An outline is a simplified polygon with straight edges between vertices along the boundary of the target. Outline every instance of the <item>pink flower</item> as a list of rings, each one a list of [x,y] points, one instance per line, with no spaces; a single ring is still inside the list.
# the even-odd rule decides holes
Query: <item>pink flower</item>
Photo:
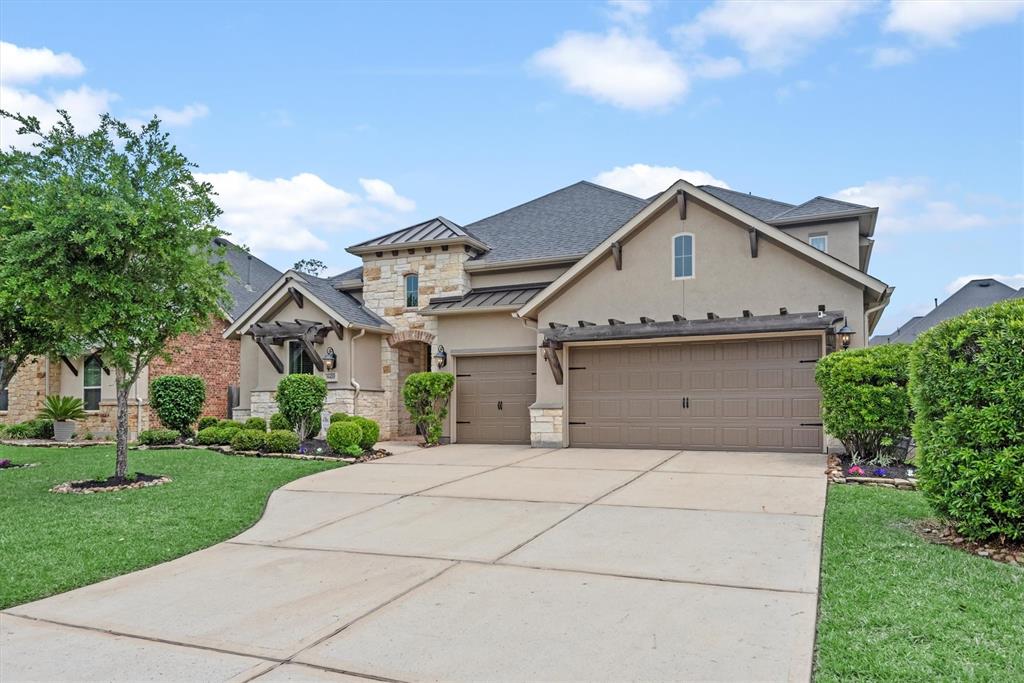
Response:
[[[861,467],[857,465],[852,465],[848,470],[848,474],[855,475],[863,475],[864,471]]]

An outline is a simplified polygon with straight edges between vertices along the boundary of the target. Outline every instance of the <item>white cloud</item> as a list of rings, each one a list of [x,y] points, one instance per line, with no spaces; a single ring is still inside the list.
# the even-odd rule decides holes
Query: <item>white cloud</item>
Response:
[[[952,46],[960,34],[981,28],[988,25],[1012,22],[1024,9],[1024,0],[892,0],[883,26],[886,31],[902,33],[923,44]]]
[[[367,200],[375,201],[382,196],[380,182],[390,188],[395,197],[411,203],[398,195],[387,182],[376,180],[371,181],[372,191],[361,181],[370,196],[365,198],[332,185],[313,173],[301,173],[289,178],[260,179],[241,171],[229,171],[221,173],[195,174],[198,179],[212,183],[218,195],[215,199],[224,212],[217,223],[230,234],[233,241],[246,244],[258,255],[274,250],[304,253],[312,257],[330,256],[330,250],[340,250],[362,238],[365,233],[394,227],[397,219],[393,214],[368,204]],[[330,242],[323,238],[323,233],[332,233]]]
[[[995,279],[1015,289],[1019,290],[1024,287],[1024,273],[1011,274],[1013,275],[991,274],[977,274],[965,275],[957,278],[948,284],[945,289],[948,294],[954,293],[972,280],[983,279]]]
[[[608,14],[613,21],[629,25],[634,24],[649,14],[652,8],[651,2],[647,0],[608,0]]]
[[[908,63],[914,60],[915,56],[914,51],[909,48],[903,47],[878,47],[872,51],[872,66],[879,67],[894,66]]]
[[[24,48],[8,42],[0,41],[0,83],[29,83],[48,77],[71,77],[81,75],[85,70],[83,64],[69,53],[57,53],[45,48]]]
[[[209,114],[209,109],[205,104],[199,103],[192,103],[178,110],[171,109],[164,107],[154,107],[154,114],[163,122],[171,126],[189,126],[194,120],[205,117]]]
[[[965,209],[955,201],[955,197],[948,192],[940,197],[935,195],[928,180],[919,178],[889,178],[881,180],[869,181],[862,185],[846,188],[833,194],[837,199],[879,208],[877,231],[887,233],[923,231],[949,231],[968,230],[996,225],[1001,221],[998,217]]]
[[[398,194],[392,185],[383,180],[377,179],[364,179],[360,178],[359,182],[367,196],[367,199],[372,202],[378,203],[398,211],[406,212],[415,209],[416,205],[414,201]]]
[[[738,75],[743,72],[744,68],[742,62],[735,57],[713,58],[706,56],[699,56],[691,67],[691,71],[695,77],[706,79],[716,79],[729,78]]]
[[[672,166],[653,166],[639,163],[616,168],[598,174],[593,181],[598,184],[625,192],[632,195],[645,198],[664,191],[677,180],[683,179],[695,185],[712,185],[729,189],[728,184],[705,171],[697,170],[686,170]]]
[[[642,35],[628,35],[617,29],[612,29],[608,34],[569,32],[552,46],[537,52],[531,60],[534,66],[558,78],[568,90],[623,108],[641,110],[664,107],[679,100],[688,91],[689,81],[686,73],[670,54],[654,41]]]
[[[763,0],[759,2],[746,2],[738,0],[718,0],[713,4],[700,12],[693,22],[675,29],[674,34],[681,43],[690,50],[698,51],[709,38],[722,37],[733,40],[747,56],[751,65],[760,68],[777,69],[789,63],[808,50],[813,43],[841,30],[850,19],[869,8],[871,4],[854,0]]]

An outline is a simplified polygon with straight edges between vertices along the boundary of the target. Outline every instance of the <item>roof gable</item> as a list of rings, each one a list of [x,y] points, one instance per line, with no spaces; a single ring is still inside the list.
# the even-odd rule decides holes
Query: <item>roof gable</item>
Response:
[[[793,204],[723,188],[703,184],[700,189],[745,212],[761,220],[766,221],[779,214],[794,208]]]
[[[944,321],[962,314],[970,310],[987,306],[1003,300],[1020,296],[1019,292],[1011,287],[995,279],[985,278],[970,281],[926,314],[912,318],[905,323],[892,334],[879,337],[879,343],[909,343],[914,341],[919,335]]]
[[[227,278],[225,286],[233,301],[227,313],[232,321],[244,312],[281,276],[281,272],[240,247],[223,238],[219,237],[214,240],[215,246],[225,248],[224,259],[236,277]]]
[[[481,240],[464,228],[444,217],[440,216],[428,220],[352,246],[347,249],[350,253],[358,254],[396,247],[423,244],[466,242],[481,251],[486,251],[487,247]]]
[[[859,213],[870,210],[871,207],[851,203],[820,196],[818,196],[806,202],[775,215],[769,222],[781,222],[796,219],[815,218],[832,215],[848,213]]]

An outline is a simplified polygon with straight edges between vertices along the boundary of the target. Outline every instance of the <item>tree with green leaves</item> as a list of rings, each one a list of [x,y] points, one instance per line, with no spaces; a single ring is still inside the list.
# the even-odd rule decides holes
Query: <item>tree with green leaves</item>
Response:
[[[18,134],[34,137],[31,151],[11,149],[0,152],[0,184],[4,185],[0,229],[4,258],[0,259],[0,277],[6,291],[13,292],[30,320],[41,320],[70,338],[84,340],[101,352],[105,363],[114,372],[117,404],[117,460],[115,477],[126,476],[130,389],[154,357],[165,356],[166,343],[182,334],[200,332],[229,300],[224,284],[230,270],[212,240],[222,233],[213,224],[220,211],[213,200],[212,186],[193,177],[193,164],[173,146],[156,117],[136,130],[106,114],[91,133],[77,132],[67,112],[61,111],[59,121],[46,132],[35,117],[0,112],[18,123]]]
[[[293,264],[293,270],[311,275],[318,278],[326,269],[328,266],[318,259],[301,259]]]

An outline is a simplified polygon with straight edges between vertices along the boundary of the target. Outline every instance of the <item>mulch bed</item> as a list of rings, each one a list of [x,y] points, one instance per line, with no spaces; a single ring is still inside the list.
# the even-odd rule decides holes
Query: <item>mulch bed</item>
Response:
[[[121,478],[113,476],[103,480],[83,480],[67,482],[54,486],[50,491],[56,493],[63,493],[86,494],[144,488],[168,483],[172,481],[170,477],[159,475],[149,475],[141,473],[137,473],[132,477]]]
[[[25,463],[21,464],[16,464],[0,465],[0,471],[9,470],[19,469],[24,468],[31,468],[39,466],[40,463]]]
[[[114,445],[115,441],[93,440],[95,441],[74,440],[61,442],[45,439],[0,439],[0,445],[27,447],[34,447],[66,449],[79,448],[94,446],[110,445]]]
[[[921,538],[930,542],[948,546],[972,554],[999,562],[1015,565],[1024,565],[1024,542],[1009,541],[1002,543],[997,539],[991,539],[981,542],[968,539],[962,536],[951,526],[933,520],[921,521],[913,527],[915,531]]]
[[[896,463],[890,466],[883,468],[867,465],[859,465],[864,471],[864,475],[850,474],[850,468],[855,465],[848,454],[829,454],[827,471],[829,482],[837,484],[852,484],[877,486],[907,490],[916,489],[916,480],[914,476],[914,466],[903,463]]]

